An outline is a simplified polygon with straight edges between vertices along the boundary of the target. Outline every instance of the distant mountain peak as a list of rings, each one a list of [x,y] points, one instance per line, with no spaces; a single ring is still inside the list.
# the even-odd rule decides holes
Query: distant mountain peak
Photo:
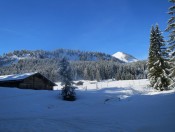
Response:
[[[124,62],[128,63],[131,62],[135,62],[139,60],[137,59],[131,55],[128,54],[123,52],[116,52],[116,53],[112,55],[114,57]]]

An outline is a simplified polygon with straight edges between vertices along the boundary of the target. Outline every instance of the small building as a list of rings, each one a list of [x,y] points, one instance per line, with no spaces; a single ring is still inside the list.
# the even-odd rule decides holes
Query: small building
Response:
[[[79,80],[76,84],[77,86],[82,85],[83,85],[84,82],[80,81]]]
[[[3,87],[15,87],[23,89],[28,89],[45,90],[53,90],[53,86],[56,86],[56,84],[48,79],[44,76],[37,72],[33,72],[35,73],[30,73],[18,74],[8,75],[0,76],[0,86]]]

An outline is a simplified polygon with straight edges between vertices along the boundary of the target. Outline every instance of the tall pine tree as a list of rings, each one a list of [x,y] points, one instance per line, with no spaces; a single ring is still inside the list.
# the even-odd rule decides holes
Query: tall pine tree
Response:
[[[175,0],[168,0],[174,4],[169,8],[169,13],[171,16],[171,17],[168,21],[168,25],[166,31],[170,32],[169,33],[169,37],[168,44],[169,42],[169,46],[168,50],[169,49],[170,60],[169,64],[170,63],[169,65],[171,66],[170,71],[169,77],[170,76],[172,80],[172,82],[170,86],[171,87],[175,87]]]
[[[63,85],[62,91],[62,95],[64,100],[69,100],[71,101],[75,100],[75,96],[74,87],[72,87],[72,83],[71,70],[69,63],[66,58],[64,58],[60,61],[59,68],[59,75],[61,82],[62,87]]]
[[[160,32],[159,28],[157,24],[156,27],[152,27],[150,37],[150,46],[149,51],[148,66],[148,77],[150,81],[151,86],[158,90],[168,90],[168,87],[170,83],[170,80],[167,74],[168,70],[167,59],[166,61],[167,57],[166,46],[162,35],[161,34],[161,30]]]

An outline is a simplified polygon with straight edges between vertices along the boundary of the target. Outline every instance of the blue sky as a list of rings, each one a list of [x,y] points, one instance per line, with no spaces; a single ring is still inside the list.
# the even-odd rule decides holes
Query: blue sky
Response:
[[[171,4],[166,0],[0,0],[0,54],[23,49],[34,50],[38,49],[49,50],[53,50],[58,48],[75,49],[86,51],[93,51],[104,52],[110,54],[120,51],[128,53],[140,59],[146,59],[148,53],[149,43],[150,29],[153,24],[158,23],[162,31],[164,31],[169,18],[168,9]],[[168,35],[164,33],[165,37]]]

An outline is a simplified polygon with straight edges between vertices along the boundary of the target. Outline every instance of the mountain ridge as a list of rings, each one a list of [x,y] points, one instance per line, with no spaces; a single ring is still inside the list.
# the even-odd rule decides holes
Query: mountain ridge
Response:
[[[16,50],[12,52],[7,53],[1,56],[0,57],[0,66],[5,65],[10,65],[14,63],[16,63],[20,60],[31,59],[60,59],[66,57],[68,60],[73,61],[99,61],[103,60],[112,61],[120,63],[124,63],[122,61],[108,54],[100,52],[96,52],[82,51],[78,50],[62,49],[57,49],[52,51],[40,50]]]

